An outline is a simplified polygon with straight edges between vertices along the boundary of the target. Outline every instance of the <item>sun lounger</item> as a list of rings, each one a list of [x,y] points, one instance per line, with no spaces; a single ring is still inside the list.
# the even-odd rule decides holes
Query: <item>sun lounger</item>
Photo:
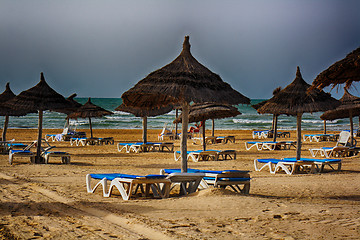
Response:
[[[86,137],[84,138],[70,138],[70,145],[72,146],[74,145],[78,146],[80,145],[85,146],[86,144]]]
[[[304,161],[311,161],[313,162],[317,172],[323,172],[325,166],[329,166],[332,170],[336,171],[340,171],[341,169],[342,160],[340,159],[322,159],[306,158],[302,158],[299,160]],[[285,158],[282,160],[287,161],[295,161],[295,158]],[[337,165],[337,169],[335,169],[334,165]]]
[[[216,141],[217,143],[221,143],[225,144],[229,142],[234,143],[235,143],[235,136],[218,136],[217,138],[216,136]]]
[[[168,178],[167,180],[165,175],[149,175],[143,176],[133,175],[114,173],[108,174],[87,174],[86,178],[87,192],[92,194],[101,184],[102,188],[104,197],[110,197],[112,193],[114,187],[119,191],[123,199],[124,200],[128,200],[135,194],[140,190],[141,194],[145,194],[145,196],[149,196],[151,188],[154,197],[158,197],[165,198],[169,197],[170,187],[171,182]],[[91,187],[91,179],[95,179],[100,180],[94,187]],[[108,185],[108,181],[111,181],[109,188]],[[145,186],[145,191],[144,188],[144,184]]]
[[[190,161],[197,162],[200,160],[205,160],[203,161],[210,160],[214,160],[214,161],[218,160],[218,152],[215,150],[197,150],[195,151],[188,151],[187,154],[187,160]],[[175,151],[174,154],[175,161],[178,161],[180,158],[180,151]]]
[[[351,145],[349,142],[350,136],[350,132],[344,131],[342,131],[339,135],[338,141],[334,147],[321,147],[310,149],[309,150],[312,156],[315,157],[319,153],[324,157],[328,158],[332,156],[345,156],[347,155],[350,149]]]
[[[294,148],[296,142],[292,141],[281,141],[277,142],[269,141],[248,141],[250,142],[245,142],[245,146],[246,150],[249,150],[254,147],[259,151],[263,150],[267,150],[274,151],[272,150],[290,149],[292,145]]]
[[[171,185],[170,192],[175,186],[180,186],[180,187],[179,195],[184,195],[194,193],[198,188],[202,180],[205,175],[204,173],[188,173],[174,172],[167,175],[166,179],[168,179],[171,181]]]
[[[152,143],[153,147],[152,145],[151,151],[158,151],[163,152],[167,151],[169,152],[173,152],[174,148],[174,143],[170,142],[160,142],[158,143]]]
[[[274,174],[280,171],[284,171],[286,174],[291,175],[294,173],[297,173],[302,171],[304,172],[308,172],[312,173],[315,172],[315,165],[313,160],[307,159],[296,160],[295,158],[275,159],[269,158],[271,159],[255,159],[254,162],[254,166],[256,171],[260,171],[267,168],[269,169],[270,173]]]
[[[262,138],[267,138],[267,136],[269,132],[269,130],[262,130],[258,131],[256,130],[252,132],[252,135],[253,139],[257,138],[261,139]]]
[[[335,134],[306,134],[304,135],[303,136],[303,140],[306,141],[312,142],[315,141],[317,142],[322,141],[336,141],[337,137]]]
[[[228,186],[236,192],[240,192],[243,193],[248,194],[250,190],[250,176],[249,171],[232,170],[216,171],[206,170],[192,169],[188,169],[188,173],[201,173],[205,174],[199,186],[200,189],[208,188],[210,184],[214,186],[214,187],[218,187],[225,188]],[[162,174],[169,174],[174,173],[181,172],[181,169],[163,169],[159,172]]]
[[[113,145],[114,143],[114,138],[112,137],[107,137],[105,138],[99,138],[99,143],[100,145],[104,144],[106,145],[110,144]]]
[[[56,151],[48,151],[51,149],[49,149],[42,152],[41,156],[43,156],[45,160],[45,164],[48,164],[49,162],[50,157],[61,157],[61,160],[63,164],[70,164],[70,160],[71,156],[70,154],[66,152]]]
[[[312,157],[316,157],[317,154],[320,153],[320,156],[328,158],[333,157],[345,157],[349,155],[350,151],[350,147],[342,146],[336,146],[334,147],[325,147],[309,149],[310,153],[311,153]]]
[[[19,157],[29,157],[31,163],[35,163],[35,158],[36,154],[35,153],[30,151],[31,150],[10,150],[9,153],[9,161],[10,165],[12,165],[14,157],[14,156]]]
[[[236,150],[214,150],[217,151],[218,155],[217,160],[223,159],[221,160],[227,160],[229,158],[231,160],[237,159],[236,158],[237,153]]]

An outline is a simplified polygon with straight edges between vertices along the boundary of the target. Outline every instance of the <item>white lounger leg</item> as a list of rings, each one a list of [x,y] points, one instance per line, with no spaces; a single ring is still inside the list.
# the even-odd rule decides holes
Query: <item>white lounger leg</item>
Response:
[[[91,178],[90,174],[87,174],[86,177],[87,192],[89,193],[93,193],[97,188],[100,185],[102,185],[103,189],[103,195],[105,198],[108,194],[107,187],[107,179],[105,178],[101,179],[92,189],[91,184]]]

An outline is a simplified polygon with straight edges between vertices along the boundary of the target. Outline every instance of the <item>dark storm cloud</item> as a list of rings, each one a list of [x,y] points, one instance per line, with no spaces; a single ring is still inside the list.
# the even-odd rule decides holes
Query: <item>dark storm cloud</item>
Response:
[[[169,0],[115,1],[39,1],[0,0],[0,87],[9,81],[14,92],[18,93],[36,84],[42,70],[51,86],[66,96],[76,92],[80,96],[105,97],[118,97],[137,82],[151,72],[173,60],[180,53],[184,35],[189,35],[193,55],[202,63],[232,85],[236,89],[250,98],[263,98],[270,97],[273,89],[279,86],[285,86],[295,78],[296,65],[300,66],[305,80],[309,83],[324,69],[360,45],[360,18],[357,12],[360,6],[358,1],[325,0],[311,1],[293,1],[289,0],[269,1],[173,1]]]

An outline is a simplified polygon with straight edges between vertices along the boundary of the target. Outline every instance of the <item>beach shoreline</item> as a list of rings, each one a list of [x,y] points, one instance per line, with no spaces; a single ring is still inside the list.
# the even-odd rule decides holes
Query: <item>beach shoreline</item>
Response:
[[[338,172],[329,171],[321,174],[296,174],[291,176],[281,173],[273,175],[269,171],[255,172],[253,161],[257,158],[278,158],[295,156],[295,149],[274,151],[245,150],[244,142],[253,140],[250,130],[215,130],[215,135],[234,135],[236,143],[210,145],[209,148],[218,150],[233,149],[238,152],[236,160],[189,162],[189,168],[216,170],[235,169],[251,171],[251,186],[249,195],[237,194],[230,190],[216,189],[203,190],[191,196],[179,197],[173,195],[168,199],[134,198],[125,202],[116,191],[110,198],[104,198],[100,189],[92,194],[86,192],[85,176],[89,173],[105,173],[118,172],[137,175],[156,174],[163,168],[180,168],[180,163],[174,161],[173,153],[146,152],[137,154],[118,153],[116,145],[86,146],[70,146],[69,142],[49,142],[58,149],[71,153],[71,164],[65,165],[57,158],[51,159],[49,164],[30,164],[28,159],[22,158],[16,159],[13,165],[8,164],[8,155],[0,155],[0,208],[1,212],[0,225],[0,239],[75,239],[115,239],[275,239],[360,239],[360,172],[359,157],[347,158],[343,160],[342,171]],[[115,142],[125,142],[142,141],[142,129],[94,129],[94,137],[114,137]],[[28,143],[37,138],[37,129],[16,129],[10,128],[6,138]],[[333,146],[336,142],[303,142],[302,157],[311,157],[308,148],[323,146]],[[148,142],[158,142],[159,129],[148,129]],[[43,135],[61,133],[63,129],[43,129]],[[200,149],[201,145],[195,144],[188,140],[188,150]],[[285,140],[295,140],[295,131],[290,131],[291,137]],[[179,150],[179,140],[174,140],[175,150]],[[303,134],[323,132],[319,131],[304,131]],[[77,129],[85,132],[89,135],[89,129]]]

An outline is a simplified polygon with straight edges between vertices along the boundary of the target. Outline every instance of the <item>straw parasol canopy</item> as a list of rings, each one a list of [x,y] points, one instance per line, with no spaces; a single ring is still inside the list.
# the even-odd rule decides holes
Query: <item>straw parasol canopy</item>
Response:
[[[214,120],[215,119],[219,119],[231,117],[234,117],[241,114],[236,107],[229,105],[225,104],[209,103],[195,103],[190,106],[189,115],[189,122],[199,122],[203,121],[203,149],[206,150],[205,137],[205,124],[206,120],[210,119]],[[175,119],[173,123],[181,123],[182,121],[182,115],[181,115]],[[214,136],[214,121],[213,123],[213,127],[212,131]]]
[[[76,119],[79,118],[88,118],[90,127],[91,138],[93,138],[93,134],[92,127],[91,118],[95,117],[96,118],[102,117],[108,115],[112,115],[113,113],[101,107],[96,105],[91,102],[91,98],[88,98],[88,101],[74,112],[70,113],[68,116],[68,118]]]
[[[36,163],[41,163],[41,156],[40,158],[41,151],[42,125],[43,111],[47,110],[58,111],[55,109],[60,109],[72,107],[69,103],[63,96],[58,93],[47,84],[45,80],[43,72],[41,72],[40,81],[37,85],[27,90],[22,92],[14,98],[10,100],[5,103],[8,107],[15,109],[22,109],[28,112],[34,112],[38,111],[39,115],[38,134],[37,154],[36,159]]]
[[[117,111],[121,111],[130,113],[136,116],[137,117],[142,117],[143,121],[143,142],[146,143],[147,141],[147,117],[152,116],[156,116],[165,114],[169,112],[173,109],[173,105],[169,105],[165,107],[152,109],[144,109],[133,107],[131,107],[127,106],[123,103],[116,108],[114,109]]]
[[[78,95],[75,93],[71,95],[67,98],[65,99],[71,104],[71,108],[61,109],[56,110],[61,113],[63,113],[67,115],[68,115],[73,112],[74,112],[83,105],[81,104],[75,100],[73,99]]]
[[[312,87],[315,88],[322,89],[332,84],[333,89],[336,85],[345,83],[345,88],[349,88],[354,81],[360,81],[360,47],[348,54],[345,58],[341,60],[336,62],[327,69],[320,73],[315,79],[312,84]]]
[[[301,122],[302,114],[306,112],[313,112],[324,111],[336,108],[340,103],[339,101],[331,97],[330,94],[324,92],[317,89],[309,90],[310,85],[305,82],[301,75],[299,66],[297,69],[296,76],[294,81],[270,99],[261,107],[257,111],[260,113],[270,113],[279,115],[282,114],[297,116],[297,159],[300,159],[301,151]]]
[[[228,84],[223,81],[220,76],[212,72],[207,68],[198,62],[191,54],[190,49],[189,36],[185,36],[183,46],[183,50],[177,58],[169,64],[151,73],[146,77],[140,81],[132,88],[122,94],[122,98],[125,105],[135,107],[146,109],[154,109],[154,108],[167,106],[170,104],[181,105],[183,113],[181,143],[181,149],[182,166],[181,168],[183,172],[187,172],[187,163],[186,159],[187,155],[187,132],[189,104],[192,102],[196,103],[209,102],[222,103],[235,105],[238,104],[249,104],[251,100],[240,93],[236,91]]]
[[[27,114],[27,113],[28,112],[17,109],[14,109],[7,107],[2,104],[3,103],[12,99],[16,96],[12,91],[10,88],[9,82],[8,84],[7,82],[5,91],[1,94],[0,95],[0,114],[1,116],[5,116],[4,125],[2,133],[2,141],[6,141],[6,134],[8,126],[9,118],[9,116],[23,116]]]
[[[272,129],[273,131],[273,140],[275,143],[277,136],[277,128],[278,116],[277,114],[273,114],[273,118],[271,131]],[[266,104],[268,100],[266,100],[251,106],[256,110],[257,110],[261,107]],[[281,87],[277,87],[277,88],[273,90],[273,97],[283,89]]]
[[[350,120],[350,127],[352,142],[353,140],[353,116],[359,116],[360,114],[360,97],[357,97],[349,93],[347,89],[344,88],[344,95],[338,100],[342,103],[338,107],[332,110],[328,110],[319,117],[323,120],[332,120],[344,118],[349,118]]]

